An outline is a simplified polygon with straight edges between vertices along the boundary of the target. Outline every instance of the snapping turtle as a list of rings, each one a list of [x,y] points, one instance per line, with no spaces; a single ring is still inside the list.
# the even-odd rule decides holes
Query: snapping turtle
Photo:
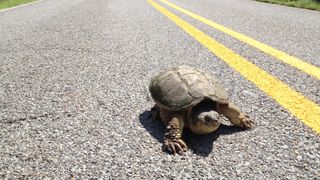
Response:
[[[206,134],[215,131],[219,126],[221,122],[221,115],[224,115],[233,125],[247,129],[252,128],[253,127],[253,123],[246,114],[242,113],[234,104],[230,102],[227,94],[217,78],[202,71],[188,66],[179,66],[162,73],[152,79],[149,86],[149,90],[153,99],[156,104],[152,109],[153,114],[153,118],[155,118],[159,115],[160,119],[165,123],[166,129],[164,143],[164,149],[170,150],[173,154],[177,153],[182,154],[187,150],[187,146],[181,138],[183,128],[186,127],[196,134]]]

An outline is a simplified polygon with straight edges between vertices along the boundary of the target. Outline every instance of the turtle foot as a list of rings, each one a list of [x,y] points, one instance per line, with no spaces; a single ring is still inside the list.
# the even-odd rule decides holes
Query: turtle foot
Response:
[[[240,116],[238,118],[240,122],[241,127],[245,129],[252,129],[254,126],[254,122],[250,119],[248,115],[242,114],[240,114]]]
[[[176,154],[183,155],[187,150],[188,149],[186,144],[185,143],[182,139],[173,139],[175,140],[170,139],[166,139],[165,141],[164,139],[164,142],[163,146],[164,150],[168,150],[169,151],[173,154],[175,155]]]

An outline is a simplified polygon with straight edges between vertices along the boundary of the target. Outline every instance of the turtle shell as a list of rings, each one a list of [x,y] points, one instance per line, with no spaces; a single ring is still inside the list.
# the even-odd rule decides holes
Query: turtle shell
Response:
[[[179,66],[172,69],[162,73],[152,79],[149,86],[149,90],[154,101],[159,105],[167,109],[172,110],[180,110],[195,106],[195,105],[204,100],[207,99],[214,101],[220,104],[229,104],[229,99],[227,93],[223,87],[218,79],[214,76],[200,70],[187,66]]]

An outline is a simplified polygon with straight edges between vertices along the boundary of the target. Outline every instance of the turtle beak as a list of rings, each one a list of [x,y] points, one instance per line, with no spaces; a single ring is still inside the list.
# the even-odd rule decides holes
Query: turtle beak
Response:
[[[205,115],[204,120],[205,123],[208,124],[216,124],[221,123],[221,119],[220,115],[216,112],[215,111],[213,112],[209,112],[209,113]]]
[[[219,126],[221,122],[221,118],[219,114],[215,111],[213,110],[211,111],[203,112],[195,119],[196,125],[194,126],[190,126],[191,129],[194,133],[199,134],[205,134],[210,133],[216,130]]]

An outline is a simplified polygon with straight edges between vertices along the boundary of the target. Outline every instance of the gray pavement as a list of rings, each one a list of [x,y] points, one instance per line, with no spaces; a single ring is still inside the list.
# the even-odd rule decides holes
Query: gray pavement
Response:
[[[73,177],[77,179],[99,178],[108,179],[156,179],[160,178],[185,179],[191,178],[210,179],[317,179],[320,175],[320,137],[273,100],[185,33],[177,26],[143,0],[46,0],[39,3],[0,13],[0,179],[28,178],[33,179],[69,179]],[[166,69],[184,63],[210,72],[221,78],[232,100],[256,122],[257,127],[250,131],[242,131],[227,124],[214,133],[204,136],[196,136],[190,133],[184,135],[190,148],[186,156],[174,156],[164,153],[161,149],[164,128],[160,123],[150,120],[148,111],[153,104],[148,91],[148,84],[151,77]],[[319,12],[273,5],[246,0],[186,1],[174,0],[173,2],[224,25],[319,66],[320,36]],[[280,79],[318,104],[320,100],[320,81],[315,79],[223,34],[178,13],[183,18],[219,41]]]

